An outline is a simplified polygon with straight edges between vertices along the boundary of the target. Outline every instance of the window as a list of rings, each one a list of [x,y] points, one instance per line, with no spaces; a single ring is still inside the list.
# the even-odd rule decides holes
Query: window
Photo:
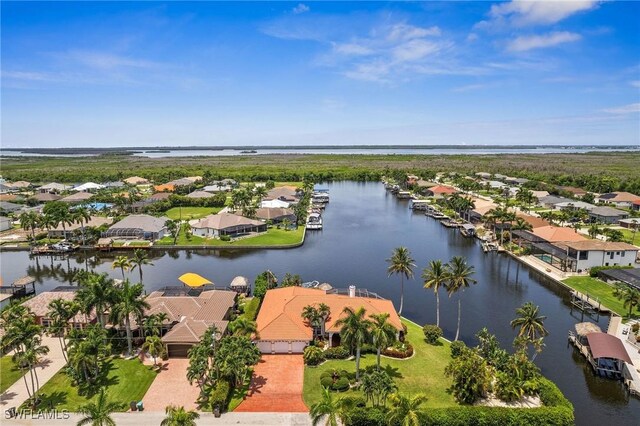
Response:
[[[609,263],[607,262],[606,261],[605,266],[609,266]]]
[[[588,260],[588,251],[580,251],[579,254],[579,260]]]

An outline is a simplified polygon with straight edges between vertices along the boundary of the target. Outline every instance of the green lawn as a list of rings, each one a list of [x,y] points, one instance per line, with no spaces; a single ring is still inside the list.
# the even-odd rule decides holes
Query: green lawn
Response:
[[[628,313],[628,309],[623,306],[623,302],[618,299],[613,295],[614,287],[598,279],[587,276],[588,277],[571,277],[563,280],[564,283],[576,290],[593,298],[600,300],[603,305],[618,314],[624,316]],[[637,316],[638,310],[636,310],[636,318]]]
[[[9,355],[7,355],[0,358],[0,393],[3,393],[5,391],[18,380],[22,378],[23,374],[21,370],[14,363]]]
[[[444,374],[444,370],[450,361],[450,344],[441,339],[441,345],[437,346],[430,345],[425,342],[423,333],[421,328],[415,324],[403,319],[408,329],[407,338],[414,348],[415,353],[411,358],[404,360],[382,357],[381,366],[389,371],[392,376],[396,376],[395,382],[400,392],[406,394],[424,393],[429,397],[425,406],[431,408],[457,406],[453,396],[446,391],[451,382]],[[330,360],[317,367],[305,367],[303,397],[306,404],[310,406],[321,399],[320,374],[327,370],[335,369],[355,372],[355,360]],[[376,359],[375,353],[362,356],[361,363],[361,368],[371,365],[375,365]],[[341,395],[355,396],[361,395],[361,391],[347,391]]]
[[[184,220],[199,219],[204,217],[210,214],[214,214],[219,212],[223,208],[219,207],[174,207],[164,212],[164,215],[173,220],[181,219]]]
[[[245,246],[274,246],[295,244],[301,242],[303,237],[304,227],[301,226],[294,230],[287,231],[273,227],[268,229],[266,233],[254,237],[246,238],[235,241],[222,241],[217,239],[194,236],[188,237],[182,230],[177,238],[177,245],[193,245],[216,246],[224,247]],[[170,237],[165,237],[155,243],[158,245],[172,245],[174,240]]]
[[[247,377],[241,388],[233,389],[231,397],[227,411],[230,412],[234,411],[240,404],[244,399],[249,389],[251,383],[251,379],[253,372],[252,368],[251,371],[247,373]]]
[[[138,359],[126,360],[119,358],[115,358],[107,361],[108,369],[106,376],[100,382],[105,386],[110,400],[122,404],[122,411],[127,411],[131,401],[141,401],[157,374],[152,367],[143,365]],[[98,390],[97,386],[89,389],[81,388],[72,385],[71,379],[66,374],[63,369],[54,376],[42,387],[41,392],[43,401],[40,406],[49,408],[50,404],[57,409],[65,409],[71,411],[76,411],[90,400],[95,400]]]

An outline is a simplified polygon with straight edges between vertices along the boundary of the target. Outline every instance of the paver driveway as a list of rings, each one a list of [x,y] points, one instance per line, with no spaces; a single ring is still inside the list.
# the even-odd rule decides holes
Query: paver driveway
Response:
[[[304,371],[304,364],[302,355],[263,355],[261,360],[255,368],[250,388],[244,401],[239,405],[235,411],[246,412],[309,412],[302,399]]]
[[[163,367],[151,385],[143,398],[144,408],[147,411],[160,411],[164,412],[166,407],[170,405],[183,406],[188,410],[196,409],[196,401],[199,395],[199,389],[196,384],[190,385],[186,377],[187,367],[188,369],[189,359],[173,358],[166,361],[158,361],[163,363]]]

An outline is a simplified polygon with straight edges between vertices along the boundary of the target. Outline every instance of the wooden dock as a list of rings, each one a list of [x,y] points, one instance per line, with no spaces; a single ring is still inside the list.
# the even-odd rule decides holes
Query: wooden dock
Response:
[[[577,291],[573,290],[571,293],[572,297],[571,304],[581,310],[586,312],[591,311],[606,314],[611,314],[611,310],[602,305],[600,299],[595,299],[591,297],[587,294],[586,295]]]

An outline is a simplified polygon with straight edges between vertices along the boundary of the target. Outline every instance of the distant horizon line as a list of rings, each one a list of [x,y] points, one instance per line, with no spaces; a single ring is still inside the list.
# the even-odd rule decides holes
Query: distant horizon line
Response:
[[[343,150],[352,149],[389,149],[393,150],[408,149],[422,149],[426,150],[451,148],[464,150],[479,149],[539,149],[552,148],[585,149],[596,148],[600,149],[607,148],[640,148],[640,144],[605,144],[601,145],[595,144],[586,145],[576,144],[512,145],[488,144],[448,144],[426,145],[404,144],[388,144],[378,145],[364,144],[360,145],[352,144],[348,145],[192,145],[184,146],[170,145],[142,146],[96,147],[81,146],[77,147],[0,147],[0,151],[23,152],[28,153],[63,151],[105,152],[140,151],[163,150],[181,151],[202,150],[257,150],[261,149],[300,150],[327,149]]]

